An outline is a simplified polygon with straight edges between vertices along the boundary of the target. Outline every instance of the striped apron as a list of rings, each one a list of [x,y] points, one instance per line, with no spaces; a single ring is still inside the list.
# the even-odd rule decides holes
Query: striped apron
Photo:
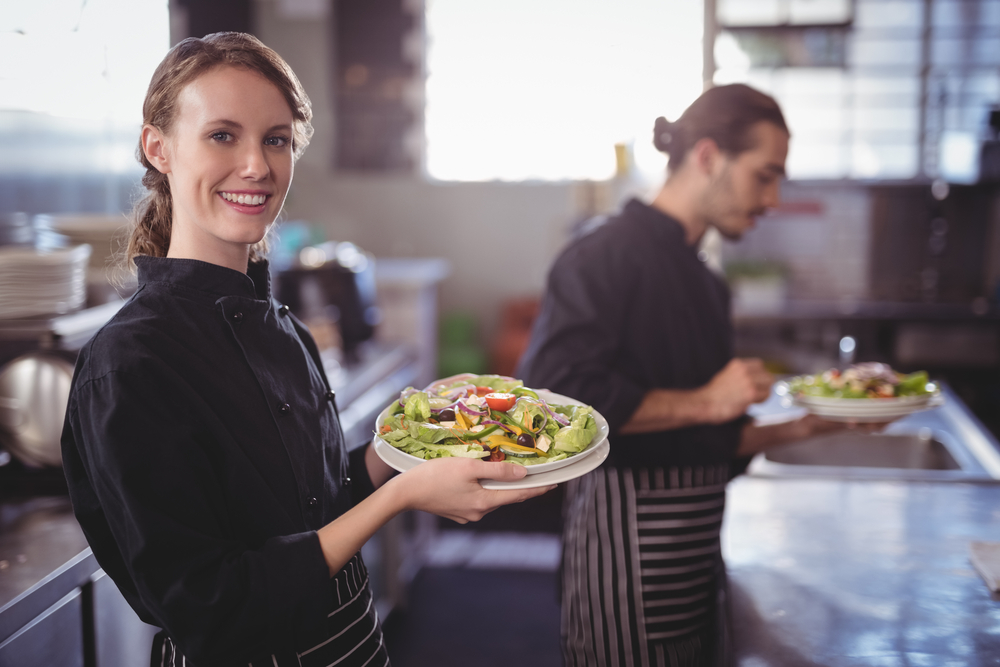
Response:
[[[249,667],[381,667],[388,667],[389,661],[369,584],[368,572],[360,554],[356,554],[333,579],[335,593],[334,608],[328,615],[326,639],[318,644],[301,651],[278,653],[247,663]],[[179,651],[172,639],[161,631],[154,638],[151,657],[151,667],[195,667]]]
[[[561,633],[565,667],[671,667],[713,665],[718,653],[716,640],[726,624],[717,624],[718,600],[724,576],[719,546],[729,469],[728,465],[660,468],[601,468],[568,484],[564,518]]]

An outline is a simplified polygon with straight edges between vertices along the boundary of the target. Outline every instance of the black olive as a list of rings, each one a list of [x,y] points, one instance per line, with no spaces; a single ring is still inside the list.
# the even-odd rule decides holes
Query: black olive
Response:
[[[441,411],[438,415],[439,421],[455,421],[456,417],[454,410],[450,409],[446,409]]]
[[[527,433],[523,433],[517,437],[517,444],[524,447],[533,448],[535,447],[535,442],[534,438],[531,434]]]

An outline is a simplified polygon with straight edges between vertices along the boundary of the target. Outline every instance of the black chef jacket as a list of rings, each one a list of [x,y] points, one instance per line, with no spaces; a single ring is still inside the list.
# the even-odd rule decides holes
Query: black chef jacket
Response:
[[[687,245],[683,225],[661,212],[633,198],[617,216],[571,244],[558,257],[549,273],[547,289],[528,349],[517,372],[528,386],[544,387],[594,406],[609,422],[612,446],[607,464],[617,466],[711,465],[729,463],[738,447],[743,418],[721,425],[701,425],[656,433],[622,436],[616,433],[630,419],[649,389],[694,389],[704,385],[734,357],[728,286],[699,259],[697,248]]]
[[[329,571],[315,531],[343,513],[373,489],[364,464],[362,447],[348,456],[333,399],[315,345],[301,323],[271,299],[267,262],[252,264],[246,274],[197,260],[137,257],[139,290],[79,353],[62,440],[64,465],[74,509],[99,564],[111,577],[143,621],[164,628],[194,664],[230,663],[307,645],[322,633],[332,605]]]

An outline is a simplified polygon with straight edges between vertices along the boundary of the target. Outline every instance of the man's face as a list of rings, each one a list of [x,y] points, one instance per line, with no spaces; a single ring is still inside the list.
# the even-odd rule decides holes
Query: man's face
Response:
[[[754,147],[734,156],[723,154],[713,171],[703,202],[703,211],[709,225],[715,227],[724,237],[737,241],[743,234],[754,226],[756,218],[780,203],[779,184],[785,173],[785,163],[788,151],[789,133],[768,121],[761,121],[750,129]]]

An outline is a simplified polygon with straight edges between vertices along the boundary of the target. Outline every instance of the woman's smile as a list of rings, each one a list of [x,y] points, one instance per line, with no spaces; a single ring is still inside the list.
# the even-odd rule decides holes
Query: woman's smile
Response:
[[[219,196],[236,210],[242,213],[256,214],[264,211],[266,201],[269,197],[268,193],[260,192],[234,191],[219,192]]]

